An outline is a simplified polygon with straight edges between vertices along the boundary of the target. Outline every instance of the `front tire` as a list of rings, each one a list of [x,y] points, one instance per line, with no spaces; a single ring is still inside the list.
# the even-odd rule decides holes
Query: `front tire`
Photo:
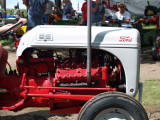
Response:
[[[90,100],[84,105],[79,114],[78,119],[79,120],[148,120],[148,117],[146,112],[140,103],[133,98],[123,93],[115,92],[110,92],[108,93],[103,93],[96,96]]]

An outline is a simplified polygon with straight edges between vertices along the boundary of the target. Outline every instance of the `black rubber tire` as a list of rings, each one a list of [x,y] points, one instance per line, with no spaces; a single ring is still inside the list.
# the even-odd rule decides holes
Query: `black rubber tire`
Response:
[[[159,58],[159,53],[156,46],[153,46],[152,49],[152,57],[153,61],[157,61]]]
[[[112,109],[115,109],[115,113],[118,114],[120,114],[119,111],[117,113],[116,109],[119,109],[126,112],[127,114],[123,116],[129,115],[130,117],[131,115],[131,119],[126,118],[128,119],[126,120],[148,120],[148,117],[146,112],[142,105],[132,97],[126,94],[118,92],[107,92],[100,94],[94,97],[85,104],[82,108],[79,114],[78,119],[79,120],[98,120],[101,118],[94,119],[98,116],[102,114],[103,116],[102,112],[105,111]],[[107,114],[111,114],[110,112],[106,112]],[[123,111],[121,114],[123,115]],[[109,115],[112,117],[114,116]],[[107,117],[106,120],[108,119]],[[105,119],[104,117],[103,119]],[[111,119],[110,117],[109,119]]]

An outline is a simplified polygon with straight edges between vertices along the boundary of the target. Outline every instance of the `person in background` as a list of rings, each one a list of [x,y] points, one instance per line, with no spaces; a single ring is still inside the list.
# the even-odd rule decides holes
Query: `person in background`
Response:
[[[103,25],[101,24],[105,22],[105,8],[103,4],[102,5],[102,0],[96,0],[92,7],[93,17],[92,21],[92,25],[99,26]]]
[[[63,8],[63,20],[72,19],[72,16],[74,12],[71,1],[69,0],[63,0],[64,5]]]
[[[42,25],[44,24],[43,17],[46,10],[46,8],[47,0],[23,0],[23,4],[25,4],[28,10],[27,12],[28,16],[27,29],[30,30],[38,25]]]
[[[118,23],[122,22],[123,23],[129,23],[131,18],[131,16],[129,12],[127,11],[126,10],[126,5],[122,3],[119,3],[117,6],[119,11],[114,14],[112,18],[112,21],[110,22]]]
[[[109,20],[109,22],[112,18],[112,15],[113,17],[116,12],[115,10],[110,10],[112,9],[105,8],[105,20]]]
[[[11,18],[12,17],[10,13],[9,12],[6,16],[6,18]]]
[[[15,24],[9,24],[5,25],[1,27],[0,28],[0,33],[8,29],[14,25]],[[18,22],[16,23],[23,22],[21,23],[25,24],[27,23],[27,19],[23,18],[20,18]],[[16,29],[15,27],[14,29]]]
[[[101,25],[105,17],[104,18],[105,9],[104,5],[103,5],[101,0],[96,0],[94,3],[92,0],[92,25],[96,25],[97,26]],[[86,2],[83,3],[82,7],[81,11],[82,9],[82,17],[81,22],[82,20],[82,25],[86,26],[87,25],[87,0],[86,1]]]
[[[3,8],[1,12],[2,18],[6,18],[6,12]]]
[[[52,14],[53,10],[52,8],[56,6],[55,5],[52,1],[48,0],[47,1],[47,6],[44,16],[43,20],[44,18],[44,23],[47,24],[48,24],[48,16]]]
[[[57,21],[62,19],[62,13],[59,11],[54,11],[52,15],[49,15],[48,20],[50,25],[54,25],[58,22]]]
[[[27,12],[29,8],[29,0],[22,0],[24,5],[27,7]]]
[[[14,11],[14,15],[17,17],[19,17],[20,13],[20,10],[16,7],[18,6],[14,6],[15,10]]]
[[[117,12],[114,10],[112,10],[108,8],[108,3],[104,0],[102,0],[102,4],[104,5],[105,9],[105,16],[104,14],[105,17],[103,23],[103,25],[107,23],[105,23],[107,19],[108,23],[112,18],[112,16]]]
[[[87,0],[85,0],[85,2],[83,3],[81,10],[82,11],[82,18],[81,18],[81,23],[83,26],[86,26],[87,25]],[[92,9],[94,5],[93,5],[95,3],[92,1]],[[93,19],[93,16],[92,16],[92,19]],[[94,12],[92,11],[92,12]],[[93,14],[93,13],[92,13]]]

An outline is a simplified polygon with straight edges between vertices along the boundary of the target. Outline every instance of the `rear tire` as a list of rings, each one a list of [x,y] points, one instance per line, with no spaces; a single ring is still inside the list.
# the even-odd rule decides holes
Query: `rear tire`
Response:
[[[122,120],[120,119],[127,120],[148,120],[148,117],[146,112],[140,103],[133,98],[123,93],[115,92],[109,92],[107,93],[103,93],[96,96],[90,100],[84,105],[79,114],[78,119],[79,120],[114,120],[112,119],[118,120]]]
[[[159,58],[159,53],[156,46],[155,45],[152,49],[152,57],[153,61],[157,61]]]

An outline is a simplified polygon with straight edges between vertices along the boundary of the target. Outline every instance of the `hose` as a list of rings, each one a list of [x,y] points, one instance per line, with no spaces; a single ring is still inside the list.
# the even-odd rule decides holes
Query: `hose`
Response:
[[[9,66],[10,72],[12,70],[11,66],[8,61],[5,61],[2,55],[1,59],[3,62],[7,62],[5,63]]]
[[[55,87],[51,79],[51,76],[49,71],[49,67],[48,63],[47,63],[43,61],[41,62],[43,62],[47,65],[48,71],[48,75],[50,83],[52,86],[53,87]],[[69,92],[67,91],[57,90],[58,92],[67,93]]]
[[[7,60],[7,64],[9,67],[11,72],[12,69],[11,66]]]

